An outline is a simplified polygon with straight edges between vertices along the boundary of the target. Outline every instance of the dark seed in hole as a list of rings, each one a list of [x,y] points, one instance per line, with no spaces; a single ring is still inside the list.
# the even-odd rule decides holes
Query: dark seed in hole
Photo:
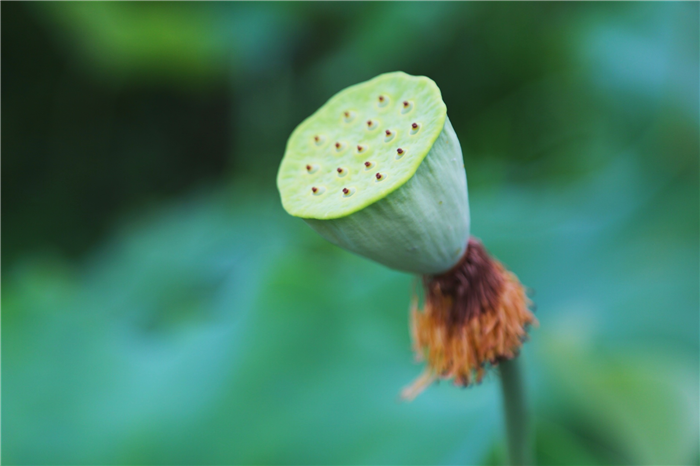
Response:
[[[364,148],[360,145],[358,145],[357,148],[358,152],[361,152],[363,149]]]
[[[412,125],[411,125],[413,129],[417,129],[418,128],[418,124],[416,123],[412,123]]]
[[[366,167],[370,167],[371,165],[372,164],[368,161],[367,160],[364,164]]]
[[[409,102],[408,101],[404,101],[403,104],[404,108],[407,108],[409,106]]]
[[[339,167],[338,169],[337,167],[337,172],[340,173],[344,172],[343,171],[343,169]]]
[[[391,135],[391,131],[390,130],[386,130],[386,132],[385,130],[386,136],[390,136]]]
[[[318,189],[317,187],[313,187],[311,188],[313,193],[315,193],[319,190]]]
[[[341,143],[337,142],[335,144],[336,149],[339,149],[341,145],[339,144]]]
[[[381,173],[376,173],[376,175],[375,175],[377,180],[380,180],[382,177]]]
[[[310,171],[312,167],[310,166],[312,165],[306,165],[306,170],[309,171]]]
[[[398,154],[400,155],[404,153],[404,150],[402,148],[398,148],[397,151]]]
[[[317,143],[318,142],[320,138],[318,137],[320,136],[315,136],[314,139]]]
[[[346,195],[349,193],[349,189],[347,188],[343,188],[342,192]]]
[[[367,126],[371,126],[372,125],[372,121],[370,120],[367,121]]]

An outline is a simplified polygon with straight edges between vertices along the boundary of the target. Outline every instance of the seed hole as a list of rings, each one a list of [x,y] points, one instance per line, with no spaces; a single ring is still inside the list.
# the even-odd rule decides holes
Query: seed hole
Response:
[[[343,118],[345,123],[348,123],[354,120],[355,116],[355,112],[348,110],[347,110],[343,112]]]
[[[419,124],[414,122],[414,123],[411,124],[411,129],[410,133],[411,135],[415,135],[420,130],[420,126]]]
[[[319,168],[319,166],[315,164],[307,164],[305,167],[307,173],[311,174],[316,172]]]
[[[385,142],[389,142],[389,141],[393,140],[396,135],[396,132],[389,129],[388,129],[386,130],[385,131],[385,139],[384,137]]]
[[[338,154],[346,149],[346,145],[345,143],[341,141],[338,141],[334,143],[335,150]]]
[[[370,161],[366,161],[364,162],[365,170],[371,170],[376,165],[374,162]]]
[[[385,178],[386,180],[386,175],[385,175],[381,173],[377,172],[375,175],[376,181],[379,182],[384,180]]]
[[[356,149],[357,153],[358,154],[362,154],[366,152],[368,148],[367,146],[363,145],[357,145]]]
[[[324,188],[326,187],[317,187],[315,186],[311,188],[311,191],[313,195],[318,196],[324,193],[326,189]]]
[[[411,101],[405,100],[407,101],[403,101],[401,111],[402,114],[405,114],[409,112],[413,109],[413,102]]]
[[[356,189],[352,187],[349,188],[345,187],[342,190],[343,197],[347,197],[345,198],[352,196],[356,191]]]
[[[370,119],[371,120],[367,120],[366,125],[368,130],[373,130],[377,128],[379,126],[378,121]]]
[[[378,106],[380,107],[384,107],[389,104],[388,103],[389,99],[385,96],[384,95],[380,95],[379,97],[378,95]]]
[[[336,170],[337,173],[339,177],[343,177],[347,175],[347,171],[346,169],[342,167],[338,167]]]
[[[314,143],[316,146],[320,146],[321,145],[325,142],[325,137],[322,135],[315,135],[313,138]]]
[[[402,158],[405,154],[406,151],[404,149],[400,148],[397,149],[397,156],[396,154],[395,158],[398,159]]]

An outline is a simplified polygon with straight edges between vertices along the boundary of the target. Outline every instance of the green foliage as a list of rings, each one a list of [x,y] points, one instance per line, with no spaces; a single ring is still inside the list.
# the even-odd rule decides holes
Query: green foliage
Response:
[[[27,41],[4,41],[4,79],[5,251],[13,259],[3,264],[3,463],[8,464],[224,464],[228,463],[499,464],[505,461],[500,389],[493,373],[482,385],[462,391],[445,384],[431,387],[411,404],[397,402],[399,392],[422,368],[412,360],[407,320],[412,279],[335,248],[281,209],[273,180],[290,131],[338,89],[396,68],[432,77],[440,87],[464,151],[470,189],[473,233],[532,290],[540,323],[523,352],[536,431],[537,458],[541,464],[683,464],[699,462],[698,441],[698,308],[698,8],[698,4],[476,4],[472,3],[226,4],[62,4],[3,5],[3,27]],[[138,129],[173,117],[172,107],[154,105],[153,94],[166,92],[200,104],[210,92],[226,103],[226,120],[209,133],[228,132],[229,144],[217,145],[227,166],[210,165],[216,156],[208,145],[183,152],[194,164],[220,167],[203,173],[168,161],[192,123],[140,134]],[[75,108],[88,108],[91,101],[146,102],[153,110],[115,118],[114,128],[91,124],[116,106],[76,115]],[[31,69],[47,57],[70,57],[61,86],[41,79],[61,66]],[[147,190],[160,175],[189,180],[174,189]],[[31,18],[38,33],[21,36],[10,21]],[[207,131],[189,136],[205,144]]]

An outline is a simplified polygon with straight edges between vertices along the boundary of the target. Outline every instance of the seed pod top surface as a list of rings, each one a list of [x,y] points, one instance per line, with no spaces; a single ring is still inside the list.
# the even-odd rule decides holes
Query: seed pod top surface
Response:
[[[404,184],[413,176],[445,126],[446,108],[437,85],[430,78],[410,76],[400,71],[381,75],[368,81],[347,88],[337,94],[296,128],[290,137],[278,174],[277,183],[285,210],[293,216],[314,219],[331,219],[345,217],[382,199]]]

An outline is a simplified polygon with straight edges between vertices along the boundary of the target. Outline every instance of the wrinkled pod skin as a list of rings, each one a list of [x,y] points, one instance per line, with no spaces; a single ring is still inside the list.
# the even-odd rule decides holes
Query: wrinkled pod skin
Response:
[[[306,222],[321,235],[332,243],[396,270],[420,274],[437,274],[447,271],[457,264],[464,253],[468,242],[470,221],[466,175],[459,141],[450,122],[447,117],[442,131],[413,176],[402,186],[384,198],[348,216],[335,219],[324,220],[305,218]]]

